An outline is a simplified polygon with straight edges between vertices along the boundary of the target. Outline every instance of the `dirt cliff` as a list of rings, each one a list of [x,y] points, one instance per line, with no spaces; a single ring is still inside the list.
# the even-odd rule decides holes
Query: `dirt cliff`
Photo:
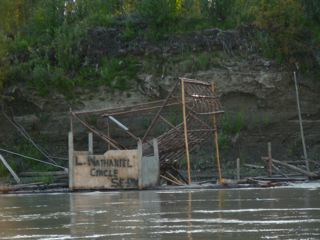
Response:
[[[69,127],[69,108],[83,110],[112,107],[138,103],[165,97],[172,86],[177,77],[181,76],[216,82],[221,101],[225,111],[225,116],[220,119],[220,126],[222,130],[220,136],[220,143],[223,161],[233,163],[238,156],[244,162],[254,162],[262,165],[260,157],[267,154],[266,145],[268,141],[272,142],[274,158],[286,160],[301,158],[302,152],[292,70],[271,60],[264,58],[256,45],[252,41],[248,32],[244,30],[230,31],[225,31],[214,29],[171,37],[156,43],[141,39],[136,39],[125,41],[119,37],[119,29],[107,29],[101,27],[89,31],[81,49],[91,64],[99,64],[103,57],[134,57],[139,60],[139,72],[135,79],[130,79],[130,90],[122,91],[114,90],[101,86],[92,89],[74,88],[76,98],[69,99],[60,94],[52,92],[46,97],[39,96],[36,92],[23,85],[10,86],[5,91],[8,98],[5,102],[6,110],[11,109],[14,114],[14,119],[26,129],[36,141],[56,155],[67,156],[67,134]],[[320,156],[320,83],[312,74],[298,72],[298,76],[302,114],[308,153],[310,158],[318,160]],[[24,144],[19,134],[4,117],[0,115],[1,130],[0,135],[1,146],[8,148]],[[79,145],[85,146],[86,137],[78,136]]]

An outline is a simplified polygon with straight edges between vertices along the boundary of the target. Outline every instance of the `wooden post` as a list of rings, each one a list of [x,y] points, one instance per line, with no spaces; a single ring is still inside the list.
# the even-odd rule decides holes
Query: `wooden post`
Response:
[[[107,124],[107,137],[110,138],[110,131],[109,118],[106,118]],[[108,150],[112,149],[110,148],[110,144],[108,141],[107,148]]]
[[[92,155],[93,153],[93,134],[94,133],[90,132],[88,134],[88,151],[89,155]]]
[[[296,77],[296,73],[294,70],[294,77],[295,89],[296,95],[297,107],[299,120],[300,130],[301,137],[303,149],[304,158],[306,166],[307,171],[310,171],[309,164],[306,147],[304,135],[304,131],[303,128],[301,112],[300,105],[299,97],[298,86]]]
[[[69,163],[69,167],[68,171],[69,175],[69,189],[72,190],[73,190],[74,184],[74,176],[73,167],[74,163],[73,158],[74,149],[73,138],[73,132],[70,131],[68,135],[68,149]]]
[[[73,134],[73,118],[72,113],[72,109],[70,106],[69,110],[70,120],[70,130]]]
[[[138,155],[138,183],[139,189],[142,189],[143,188],[142,167],[143,150],[142,146],[142,142],[140,139],[137,144],[139,145],[137,145]]]
[[[0,155],[0,159],[4,165],[8,170],[11,174],[17,183],[20,183],[20,179],[14,171],[7,162],[1,154]]]
[[[216,152],[217,169],[218,171],[219,181],[221,184],[222,180],[222,176],[220,162],[219,144],[218,141],[218,134],[216,118],[215,114],[213,114],[213,118],[214,136],[214,141]],[[211,83],[212,92],[215,93],[215,91],[216,91],[214,82]]]
[[[268,157],[267,166],[268,176],[270,177],[272,174],[272,155],[271,142],[268,142]]]
[[[240,158],[237,158],[236,161],[237,175],[237,181],[241,180],[240,179]]]
[[[159,154],[158,141],[155,137],[153,140],[153,141],[154,158],[158,159],[157,160],[158,171],[157,174],[157,185],[159,185],[160,181],[160,165]]]
[[[185,142],[186,156],[187,166],[188,180],[188,184],[191,184],[190,164],[190,157],[189,153],[188,138],[187,126],[186,111],[185,94],[184,81],[185,80],[181,79],[181,88],[182,98],[183,116],[184,134]]]

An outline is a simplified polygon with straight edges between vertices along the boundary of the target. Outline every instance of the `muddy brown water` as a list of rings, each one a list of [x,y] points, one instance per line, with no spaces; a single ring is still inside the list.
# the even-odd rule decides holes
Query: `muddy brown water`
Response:
[[[45,194],[6,195],[0,195],[0,239],[198,239],[304,239],[320,239],[320,183],[312,183],[272,189],[197,190],[136,191],[75,193]]]

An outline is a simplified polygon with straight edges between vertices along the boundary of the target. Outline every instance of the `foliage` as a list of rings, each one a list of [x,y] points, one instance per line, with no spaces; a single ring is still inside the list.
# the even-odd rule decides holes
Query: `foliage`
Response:
[[[180,11],[176,7],[176,2],[169,0],[160,0],[154,1],[146,0],[142,0],[137,2],[137,11],[139,15],[147,25],[147,31],[150,37],[157,39],[161,38],[164,34],[170,32],[174,31],[175,24],[173,24],[177,18],[177,10]]]
[[[68,94],[74,86],[92,86],[105,85],[112,89],[125,89],[130,88],[130,81],[136,78],[139,68],[136,60],[123,57],[114,57],[106,56],[98,65],[93,65],[87,57],[83,44],[89,29],[99,26],[117,28],[122,34],[123,40],[146,39],[158,41],[172,34],[187,32],[208,28],[233,28],[245,25],[259,29],[255,38],[266,56],[276,59],[280,62],[293,63],[301,61],[312,53],[312,46],[319,47],[320,43],[320,2],[316,0],[192,0],[81,0],[74,1],[55,0],[1,0],[0,5],[0,13],[2,17],[0,24],[0,91],[5,82],[13,83],[18,81],[27,83],[44,95],[53,90]],[[195,68],[204,69],[213,62],[204,55],[195,59]]]
[[[31,171],[44,171],[56,170],[56,168],[50,165],[49,165],[39,162],[33,160],[27,159],[13,155],[8,154],[4,156],[7,161],[14,171],[19,174],[20,172]],[[17,152],[23,155],[27,156],[46,161],[43,157],[41,153],[30,143],[24,139],[17,139],[14,145],[7,148],[14,152]],[[8,175],[8,170],[2,167],[1,166],[3,164],[0,164],[0,170],[0,174],[6,176]]]
[[[225,134],[236,134],[240,133],[240,131],[244,129],[246,124],[245,122],[245,118],[243,112],[239,112],[234,116],[229,115],[225,113],[220,121],[222,130]]]
[[[8,45],[6,37],[0,32],[0,94],[6,79],[9,65],[7,59],[6,61],[6,57],[8,53]],[[1,93],[0,95],[1,96]],[[1,100],[1,97],[0,98]]]
[[[259,4],[255,8],[254,12],[259,12],[260,14],[256,15],[256,18],[254,22],[255,25],[260,28],[266,30],[271,37],[274,42],[275,54],[282,55],[287,60],[292,62],[296,61],[302,48],[301,43],[305,33],[304,30],[304,22],[305,22],[303,9],[299,2],[295,0],[285,0],[279,1],[261,0]]]

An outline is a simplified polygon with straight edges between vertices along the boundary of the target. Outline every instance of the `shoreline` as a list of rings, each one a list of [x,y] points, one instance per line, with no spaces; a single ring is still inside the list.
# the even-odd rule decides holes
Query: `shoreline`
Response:
[[[206,189],[219,190],[224,189],[228,190],[233,189],[262,189],[287,187],[302,186],[316,183],[315,184],[320,186],[320,180],[310,180],[288,181],[275,182],[269,181],[260,181],[252,182],[252,179],[246,179],[246,183],[237,183],[237,182],[228,180],[228,182],[223,184],[217,183],[213,183],[213,181],[201,182],[195,182],[189,185],[177,186],[169,185],[165,185],[152,188],[142,189],[133,188],[131,189],[92,189],[70,190],[67,184],[47,184],[37,185],[33,184],[31,187],[30,184],[13,185],[9,185],[5,187],[0,185],[0,195],[9,195],[32,194],[69,193],[75,193],[102,192],[114,192],[137,191],[158,191],[187,190],[193,190]]]

